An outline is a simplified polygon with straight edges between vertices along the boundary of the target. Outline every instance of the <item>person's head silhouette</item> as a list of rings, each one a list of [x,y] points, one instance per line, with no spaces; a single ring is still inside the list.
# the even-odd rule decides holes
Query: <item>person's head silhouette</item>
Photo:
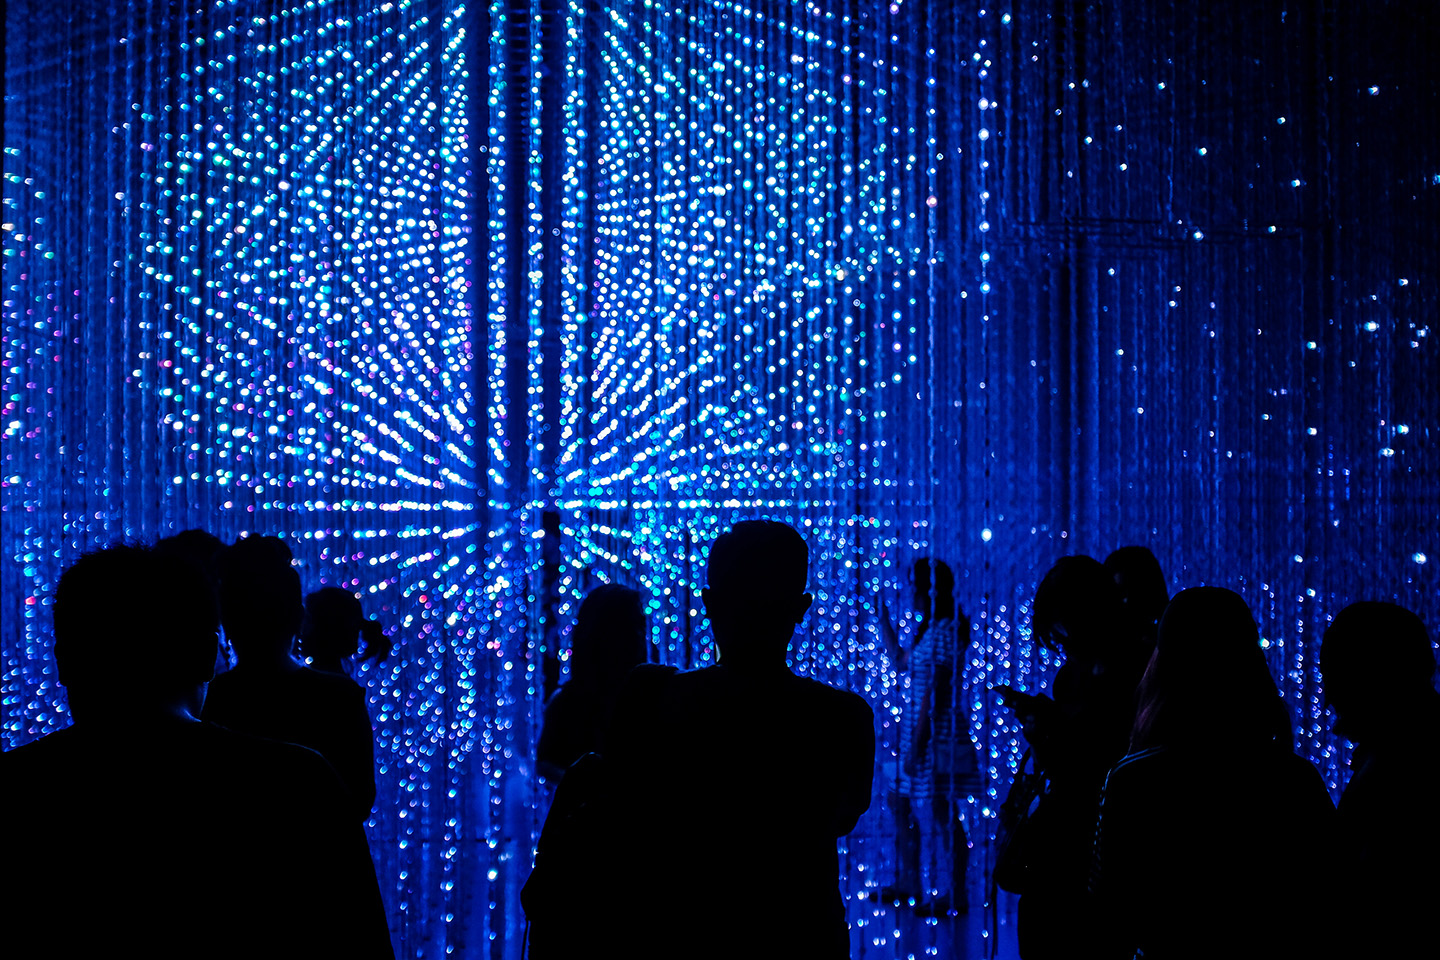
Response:
[[[328,585],[307,595],[304,604],[304,618],[300,632],[302,652],[315,661],[316,666],[340,672],[343,660],[359,652],[359,640],[363,637],[365,644],[364,658],[382,660],[391,652],[392,646],[379,621],[365,616],[359,600],[351,591]]]
[[[594,588],[581,603],[570,639],[572,651],[570,660],[571,682],[615,684],[634,667],[647,661],[647,652],[645,636],[646,620],[642,597],[638,591],[620,584],[608,583]]]
[[[703,597],[723,664],[741,669],[783,665],[789,640],[814,600],[805,590],[808,568],[808,547],[798,532],[787,524],[771,520],[749,520],[736,523],[730,531],[718,537],[711,548],[707,568],[707,585]]]
[[[1258,629],[1246,602],[1235,592],[1215,586],[1185,589],[1170,602],[1161,618],[1150,683],[1138,711],[1132,744],[1136,750],[1161,745],[1194,745],[1202,742],[1238,746],[1275,742],[1291,748],[1290,720],[1260,646]]]
[[[912,569],[913,602],[915,611],[923,616],[926,621],[952,619],[955,614],[954,589],[954,576],[949,566],[943,561],[928,557],[916,559]]]
[[[1397,723],[1403,724],[1405,714],[1435,695],[1433,684],[1436,665],[1433,649],[1424,623],[1412,612],[1392,603],[1370,601],[1353,603],[1342,610],[1324,633],[1319,660],[1327,701],[1336,715],[1335,731],[1360,744],[1392,736]]]
[[[1143,546],[1124,546],[1113,551],[1104,561],[1104,568],[1111,577],[1117,589],[1123,606],[1136,628],[1144,632],[1153,632],[1169,600],[1168,586],[1159,562],[1151,550]]]
[[[218,619],[213,595],[200,571],[180,559],[145,546],[117,546],[83,556],[63,574],[57,586],[54,606],[55,654],[59,682],[66,687],[72,713],[78,722],[106,716],[167,713],[185,718],[199,712],[207,682],[212,678],[218,642]]]
[[[292,564],[292,555],[287,545],[277,537],[252,535],[239,540],[225,551],[220,563],[220,608],[226,633],[242,663],[283,660],[289,657],[293,641],[303,621],[304,609],[301,582]]]
[[[1037,588],[1033,606],[1032,625],[1035,637],[1044,645],[1063,650],[1068,660],[1101,663],[1108,662],[1117,652],[1118,629],[1123,613],[1119,592],[1113,580],[1100,562],[1088,555],[1064,556],[1049,570]]]

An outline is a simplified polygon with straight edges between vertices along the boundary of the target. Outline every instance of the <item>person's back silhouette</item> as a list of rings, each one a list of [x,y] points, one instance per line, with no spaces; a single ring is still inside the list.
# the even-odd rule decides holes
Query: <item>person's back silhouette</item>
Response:
[[[83,557],[62,576],[55,595],[56,664],[74,716],[74,726],[0,756],[0,817],[6,825],[5,945],[10,955],[99,957],[135,951],[150,957],[390,957],[390,941],[364,835],[348,814],[344,787],[323,758],[305,748],[247,737],[196,720],[214,664],[218,624],[212,595],[197,572],[178,559],[144,547],[117,547]],[[312,908],[297,915],[300,901]]]
[[[1107,556],[1104,562],[1104,569],[1111,577],[1118,592],[1125,615],[1126,640],[1133,638],[1132,655],[1142,664],[1148,663],[1155,646],[1158,623],[1169,600],[1168,585],[1158,560],[1150,549],[1144,546],[1132,545],[1118,548]]]
[[[874,751],[873,715],[864,698],[791,673],[786,664],[786,646],[813,601],[805,589],[809,553],[804,540],[789,525],[769,520],[740,522],[714,542],[709,558],[704,600],[720,655],[718,665],[654,680],[643,666],[631,677],[638,694],[623,697],[614,716],[608,758],[627,787],[628,833],[636,838],[633,889],[643,897],[632,909],[645,915],[631,932],[638,953],[646,956],[737,957],[847,957],[848,931],[838,883],[837,839],[850,831],[870,804]]]
[[[1091,884],[1098,913],[1093,952],[1096,956],[1144,957],[1315,956],[1322,917],[1307,886],[1323,869],[1335,812],[1316,768],[1293,751],[1289,717],[1261,650],[1257,627],[1242,597],[1228,590],[1203,586],[1178,593],[1162,616],[1150,684],[1136,719],[1135,742],[1146,747],[1119,762],[1106,779],[1100,811]]]
[[[1087,556],[1063,556],[1044,577],[1036,592],[1032,624],[1035,636],[1043,644],[1063,650],[1066,658],[1053,683],[1053,697],[1015,695],[1006,688],[1007,705],[1014,705],[1037,763],[1048,778],[1048,788],[1031,816],[997,864],[997,883],[1020,894],[1017,923],[1021,956],[1029,960],[1073,956],[1076,942],[1088,924],[1086,893],[1100,793],[1107,770],[1125,754],[1134,715],[1134,694],[1144,667],[1128,638],[1127,617],[1115,582],[1099,561]]]
[[[543,726],[537,747],[537,767],[543,775],[557,780],[569,766],[586,753],[599,751],[628,672],[646,661],[645,618],[644,606],[639,591],[619,584],[603,584],[590,592],[581,604],[571,636],[570,678],[545,705]]]
[[[1413,613],[1391,603],[1359,602],[1343,609],[1323,636],[1320,664],[1328,703],[1337,717],[1335,731],[1353,741],[1352,776],[1339,803],[1339,904],[1348,929],[1347,946],[1356,955],[1397,956],[1434,937],[1434,912],[1440,900],[1440,838],[1432,822],[1440,790],[1440,695],[1432,685],[1436,667],[1433,648],[1423,622]]]
[[[292,647],[303,620],[304,608],[299,577],[291,565],[290,549],[276,537],[251,536],[240,540],[226,550],[221,562],[220,599],[222,621],[239,660],[235,668],[215,678],[205,704],[204,719],[237,732],[303,745],[317,751],[332,764],[351,793],[353,812],[361,819],[368,816],[375,797],[373,733],[363,691],[353,680],[303,666],[292,654]]]

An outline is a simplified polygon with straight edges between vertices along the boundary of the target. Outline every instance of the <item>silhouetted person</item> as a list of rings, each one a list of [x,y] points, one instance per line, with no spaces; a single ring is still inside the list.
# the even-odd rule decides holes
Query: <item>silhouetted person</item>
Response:
[[[67,689],[74,725],[0,757],[0,815],[6,828],[3,940],[7,957],[391,957],[381,900],[363,833],[347,812],[345,790],[331,767],[314,751],[237,734],[196,720],[213,667],[218,625],[214,602],[199,573],[174,557],[127,545],[84,556],[62,576],[55,594],[55,657],[59,680]]]
[[[1053,697],[1007,695],[1007,705],[1015,707],[1038,767],[1048,776],[1049,788],[1024,828],[1023,840],[1006,857],[1007,888],[1021,894],[1016,922],[1021,954],[1027,960],[1073,956],[1077,935],[1087,927],[1087,890],[1099,796],[1108,769],[1126,753],[1134,715],[1135,691],[1144,667],[1129,640],[1128,620],[1112,577],[1097,560],[1087,556],[1068,556],[1057,562],[1037,588],[1031,621],[1036,640],[1064,652],[1065,661],[1053,681]]]
[[[617,699],[631,669],[646,661],[645,613],[641,595],[634,589],[617,584],[603,584],[590,592],[581,604],[571,636],[570,677],[545,706],[542,731],[537,748],[537,765],[540,773],[555,781],[583,754],[600,751]]]
[[[717,665],[678,675],[659,667],[639,667],[617,707],[607,755],[618,791],[617,856],[605,865],[604,881],[622,897],[611,909],[613,929],[600,933],[639,957],[786,957],[840,958],[848,956],[848,932],[838,878],[837,839],[850,831],[870,803],[874,750],[873,713],[861,697],[791,673],[786,664],[787,643],[813,601],[805,589],[809,556],[805,542],[793,528],[775,521],[742,521],[716,540],[710,552],[704,601],[721,657]]]
[[[1324,864],[1335,812],[1317,770],[1293,751],[1290,719],[1261,651],[1257,627],[1242,597],[1226,589],[1203,587],[1182,591],[1170,603],[1161,620],[1151,689],[1137,716],[1135,740],[1150,746],[1118,763],[1106,781],[1098,824],[1093,884],[1099,920],[1094,955],[1122,957],[1173,958],[1315,956],[1321,945],[1322,912],[1311,885]]]
[[[238,657],[237,667],[214,680],[205,705],[204,719],[239,732],[299,744],[316,750],[334,766],[351,794],[353,811],[360,820],[368,816],[375,797],[373,733],[362,689],[350,679],[303,666],[291,653],[304,613],[301,585],[287,546],[276,537],[249,536],[229,547],[222,558],[220,593],[222,622]]]
[[[157,552],[179,558],[202,574],[218,605],[219,573],[220,559],[225,548],[220,538],[202,529],[192,528],[157,541],[154,548]],[[222,635],[215,667],[217,674],[231,667],[230,651]]]
[[[359,599],[350,591],[337,587],[324,587],[306,595],[300,637],[302,654],[311,659],[311,666],[323,672],[350,677],[346,664],[352,656],[381,662],[391,653],[393,646],[377,619],[365,616]],[[361,653],[359,643],[363,639],[365,648]]]
[[[1435,913],[1440,902],[1440,834],[1436,834],[1435,813],[1440,796],[1440,696],[1434,688],[1435,658],[1425,626],[1415,614],[1391,603],[1361,602],[1344,608],[1324,634],[1320,658],[1326,698],[1336,717],[1335,731],[1353,742],[1352,775],[1339,803],[1339,857],[1333,871],[1352,956],[1399,956],[1415,952],[1417,944],[1434,945]]]
[[[959,815],[967,794],[979,788],[978,762],[959,697],[958,668],[968,644],[969,622],[955,610],[953,573],[943,561],[920,557],[912,569],[912,600],[918,626],[907,645],[898,642],[887,620],[884,626],[891,640],[897,665],[909,678],[909,701],[902,712],[899,751],[900,767],[891,799],[900,846],[896,886],[882,891],[882,899],[903,903],[916,897],[918,914],[934,914],[965,908],[965,875],[969,844]],[[928,900],[922,887],[922,872],[929,879]]]
[[[1143,546],[1124,546],[1113,551],[1104,561],[1104,568],[1111,577],[1119,593],[1122,607],[1136,639],[1135,657],[1147,663],[1154,650],[1159,620],[1169,600],[1168,585],[1158,560],[1151,550]]]

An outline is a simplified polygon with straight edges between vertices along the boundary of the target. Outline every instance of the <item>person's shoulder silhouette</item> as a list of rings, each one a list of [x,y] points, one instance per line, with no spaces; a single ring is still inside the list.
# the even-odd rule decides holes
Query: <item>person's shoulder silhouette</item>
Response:
[[[7,865],[26,880],[7,895],[7,945],[26,955],[100,956],[135,949],[149,956],[391,956],[389,938],[364,836],[346,813],[344,787],[321,756],[299,747],[247,737],[195,720],[214,664],[217,622],[213,596],[195,571],[176,558],[141,547],[119,547],[82,557],[61,579],[55,601],[56,660],[75,724],[0,757],[7,787],[2,794],[4,823],[25,826],[7,838]],[[297,918],[291,905],[302,901],[318,905],[315,912]]]
[[[353,797],[352,808],[361,819],[369,815],[375,795],[373,732],[363,689],[348,677],[306,667],[292,655],[294,640],[305,618],[300,578],[292,566],[290,550],[279,538],[253,535],[240,540],[226,550],[220,562],[220,607],[226,633],[238,656],[237,667],[215,678],[205,704],[204,719],[230,729],[269,739],[294,743],[316,750],[334,766]]]
[[[584,754],[600,750],[618,697],[631,670],[647,660],[646,621],[643,599],[638,591],[620,584],[605,583],[592,590],[582,602],[571,634],[570,677],[546,703],[541,734],[537,747],[537,764],[541,773],[555,779]]]
[[[1434,688],[1435,654],[1425,625],[1416,614],[1389,602],[1358,602],[1341,610],[1323,636],[1320,663],[1326,699],[1336,718],[1335,731],[1353,742],[1352,775],[1340,799],[1338,834],[1340,906],[1355,941],[1349,945],[1383,954],[1397,953],[1432,933],[1434,905],[1440,901],[1440,842],[1433,825],[1435,804],[1440,798],[1440,695]]]
[[[774,521],[742,521],[716,540],[709,555],[704,601],[720,656],[718,665],[658,679],[635,675],[643,694],[622,696],[613,724],[609,755],[631,787],[632,824],[646,874],[635,880],[654,899],[660,919],[652,928],[651,955],[846,957],[849,936],[838,884],[837,839],[851,830],[870,804],[874,749],[873,714],[863,697],[790,672],[785,657],[790,638],[813,602],[806,586],[809,548],[794,528]]]
[[[1334,810],[1317,769],[1293,750],[1290,719],[1260,647],[1258,629],[1244,599],[1230,590],[1205,586],[1179,592],[1161,618],[1151,683],[1138,712],[1134,741],[1138,747],[1108,774],[1101,803],[1093,881],[1103,919],[1100,936],[1119,956],[1208,957],[1226,953],[1311,956],[1320,916],[1304,884],[1324,868],[1324,848],[1333,825]]]

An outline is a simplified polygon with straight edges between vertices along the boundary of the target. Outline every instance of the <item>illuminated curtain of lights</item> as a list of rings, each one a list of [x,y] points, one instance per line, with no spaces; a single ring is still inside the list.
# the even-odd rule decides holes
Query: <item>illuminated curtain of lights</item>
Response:
[[[1155,550],[1176,588],[1209,582],[1240,589],[1254,608],[1304,750],[1339,789],[1347,753],[1328,733],[1314,655],[1322,625],[1349,599],[1388,597],[1440,617],[1440,396],[1435,332],[1440,162],[1426,24],[1403,4],[950,2],[509,2],[207,2],[9,5],[6,40],[3,458],[4,736],[9,747],[68,724],[49,653],[49,604],[58,572],[85,548],[202,525],[227,538],[252,529],[288,537],[307,582],[351,587],[398,637],[397,657],[364,673],[376,728],[380,794],[369,832],[399,954],[517,957],[525,933],[518,898],[547,797],[530,764],[542,700],[566,675],[567,635],[578,599],[600,581],[626,581],[649,595],[653,658],[691,668],[715,659],[699,599],[708,542],[734,519],[762,514],[794,522],[810,540],[815,606],[791,651],[795,669],[868,695],[879,717],[876,802],[841,857],[857,956],[950,950],[943,924],[900,928],[858,892],[892,881],[895,837],[883,804],[907,693],[879,643],[880,604],[903,617],[908,566],[927,553],[949,561],[972,625],[960,696],[987,780],[965,811],[977,869],[1022,745],[988,686],[1045,687],[1056,665],[1029,641],[1028,604],[1039,576],[1056,557],[1141,542]],[[970,949],[1014,950],[1005,910],[965,926]]]
[[[6,744],[28,741],[68,723],[49,656],[49,605],[58,571],[84,551],[123,538],[153,538],[200,525],[228,539],[248,530],[280,534],[294,547],[308,589],[327,583],[351,588],[401,639],[401,656],[363,673],[376,730],[381,798],[369,830],[394,929],[401,940],[430,938],[450,910],[448,875],[465,827],[486,839],[486,802],[459,789],[466,758],[486,742],[495,710],[463,586],[479,566],[476,443],[485,378],[474,363],[475,189],[484,179],[485,143],[473,141],[472,29],[460,3],[235,2],[10,5],[6,41],[4,613]]]

